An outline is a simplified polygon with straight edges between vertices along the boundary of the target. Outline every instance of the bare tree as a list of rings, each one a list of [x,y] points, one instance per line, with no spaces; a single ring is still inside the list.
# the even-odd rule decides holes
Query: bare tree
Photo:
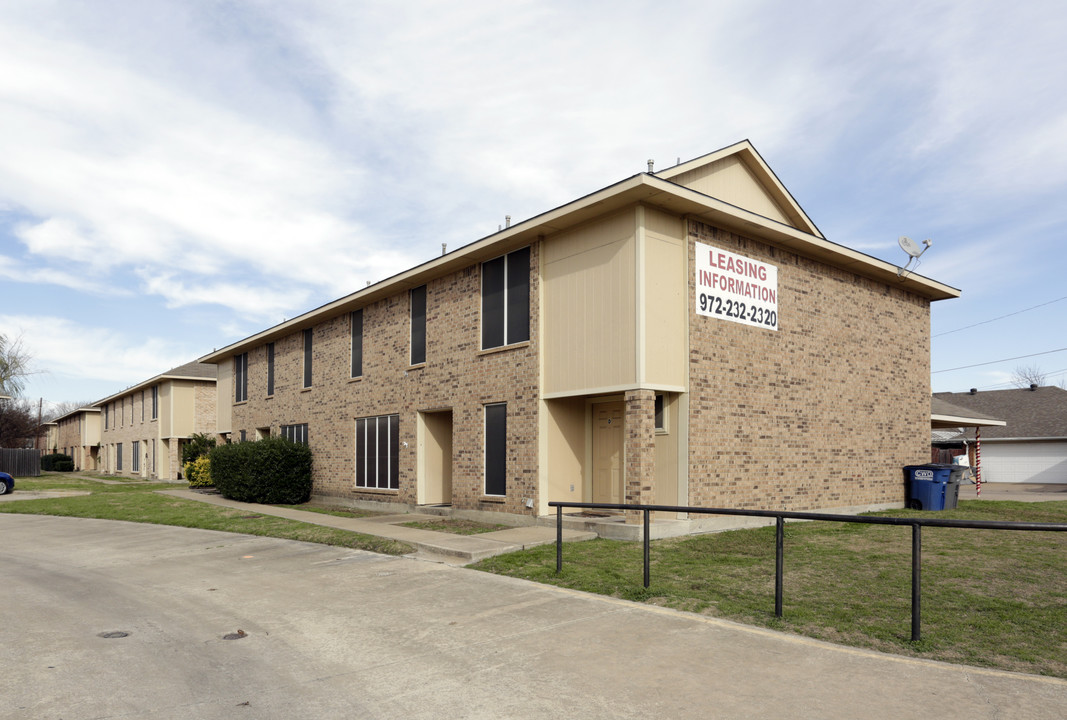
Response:
[[[20,396],[25,386],[25,378],[34,372],[31,368],[32,358],[24,347],[21,336],[12,339],[0,332],[0,395],[7,395],[13,397]]]
[[[44,415],[44,422],[51,422],[65,415],[81,408],[90,406],[93,401],[64,401],[53,404]]]
[[[1029,388],[1031,385],[1042,386],[1046,383],[1047,374],[1036,364],[1031,366],[1018,366],[1014,369],[1011,380],[1012,384],[1018,388]]]

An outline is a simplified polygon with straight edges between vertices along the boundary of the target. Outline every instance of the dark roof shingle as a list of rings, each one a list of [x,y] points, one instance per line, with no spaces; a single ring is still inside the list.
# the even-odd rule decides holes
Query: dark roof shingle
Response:
[[[987,391],[973,393],[934,393],[933,398],[968,410],[1004,420],[1007,424],[1002,427],[989,427],[982,430],[982,439],[1027,438],[1067,438],[1067,390],[1052,385],[1033,389],[1019,389]],[[973,438],[973,429],[967,434]]]

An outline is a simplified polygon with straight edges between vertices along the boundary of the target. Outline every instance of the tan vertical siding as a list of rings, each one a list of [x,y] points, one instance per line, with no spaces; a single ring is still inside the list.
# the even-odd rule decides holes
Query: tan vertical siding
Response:
[[[676,183],[766,217],[790,225],[794,225],[778,203],[767,193],[748,167],[737,157],[731,156],[684,173],[671,180]]]
[[[633,384],[636,380],[636,353],[635,216],[632,208],[600,222],[546,239],[544,268],[545,360],[545,393],[556,393]]]

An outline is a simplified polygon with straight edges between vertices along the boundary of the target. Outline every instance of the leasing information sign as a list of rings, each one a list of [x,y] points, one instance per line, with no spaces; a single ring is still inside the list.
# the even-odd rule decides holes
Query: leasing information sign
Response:
[[[703,315],[773,330],[778,329],[777,278],[777,267],[696,242],[695,248],[696,292],[696,313]]]

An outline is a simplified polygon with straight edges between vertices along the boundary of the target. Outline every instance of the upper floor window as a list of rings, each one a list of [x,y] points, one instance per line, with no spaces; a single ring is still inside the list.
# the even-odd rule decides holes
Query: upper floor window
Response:
[[[158,385],[152,387],[151,391],[152,405],[152,410],[151,419],[158,419]]]
[[[411,289],[410,294],[411,320],[411,356],[410,361],[413,366],[426,362],[426,285]]]
[[[361,308],[351,313],[350,321],[351,335],[351,364],[350,377],[354,378],[361,377],[363,373],[362,369],[363,349],[363,312]]]
[[[248,391],[248,379],[247,375],[248,359],[247,352],[234,356],[235,401],[236,402],[242,402],[247,401]]]
[[[303,347],[304,351],[303,370],[303,388],[310,388],[312,385],[312,354],[313,332],[313,328],[308,328],[303,331]]]
[[[529,340],[529,304],[530,247],[526,247],[482,264],[482,349],[490,349]]]
[[[274,379],[275,344],[272,342],[266,345],[267,369],[267,396],[274,396]]]
[[[104,409],[105,426],[105,430],[109,429],[109,423],[110,417],[109,406],[105,404]]]
[[[145,419],[145,393],[142,389],[141,396],[141,422],[143,423]]]

